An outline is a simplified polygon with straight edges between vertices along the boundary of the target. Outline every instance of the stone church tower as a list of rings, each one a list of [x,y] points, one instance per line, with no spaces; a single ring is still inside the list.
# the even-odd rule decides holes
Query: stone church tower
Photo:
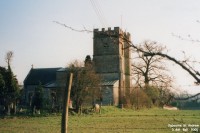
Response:
[[[129,41],[130,41],[130,34],[122,31],[119,27],[114,27],[114,31],[109,28],[106,31],[103,27],[102,30],[94,29],[93,34],[94,34],[93,43],[93,60],[95,65],[95,69],[97,73],[101,75],[103,79],[102,83],[103,103],[105,105],[109,104],[114,105],[120,105],[124,103],[123,101],[126,94],[130,92],[131,83],[130,76],[130,68],[131,60],[130,62],[131,54],[129,46],[128,48],[129,44],[125,40],[124,42],[124,38]]]

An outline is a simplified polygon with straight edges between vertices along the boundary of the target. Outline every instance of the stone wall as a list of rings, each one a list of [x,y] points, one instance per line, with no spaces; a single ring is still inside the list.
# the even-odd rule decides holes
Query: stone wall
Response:
[[[96,29],[94,29],[93,50],[93,59],[95,66],[95,68],[96,72],[100,74],[103,78],[103,80],[119,80],[118,85],[118,91],[114,90],[114,86],[112,89],[112,94],[111,92],[109,96],[107,94],[108,99],[113,96],[113,101],[117,97],[119,98],[119,102],[122,101],[122,100],[125,95],[126,89],[131,87],[130,86],[131,82],[130,81],[130,60],[131,56],[130,52],[130,48],[128,48],[129,44],[123,40],[124,37],[129,40],[130,40],[130,34],[122,31],[119,27],[114,27],[114,29],[108,28],[106,31],[104,27],[102,30]]]

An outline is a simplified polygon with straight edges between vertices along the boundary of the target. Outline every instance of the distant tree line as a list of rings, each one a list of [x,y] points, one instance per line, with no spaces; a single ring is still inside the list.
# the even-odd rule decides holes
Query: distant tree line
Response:
[[[175,97],[171,103],[172,106],[176,106],[180,109],[184,109],[199,110],[200,108],[200,93],[194,95],[190,95],[186,92],[184,92]]]

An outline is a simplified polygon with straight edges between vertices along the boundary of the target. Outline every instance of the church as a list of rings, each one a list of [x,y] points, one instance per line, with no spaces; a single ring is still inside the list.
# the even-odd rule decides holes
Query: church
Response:
[[[114,27],[114,29],[108,28],[109,29],[102,28],[101,30],[97,29],[93,29],[93,59],[95,70],[97,74],[101,75],[102,79],[101,87],[102,95],[102,105],[113,105],[117,106],[122,104],[125,97],[130,91],[131,85],[131,49],[129,46],[128,42],[130,42],[131,37],[129,33],[123,31],[118,27]],[[56,99],[61,101],[60,97],[62,91],[64,87],[61,78],[65,77],[67,69],[63,68],[31,68],[27,76],[24,81],[25,103],[31,103],[31,97],[34,92],[34,87],[40,83],[41,83],[44,88],[46,98],[52,99]]]

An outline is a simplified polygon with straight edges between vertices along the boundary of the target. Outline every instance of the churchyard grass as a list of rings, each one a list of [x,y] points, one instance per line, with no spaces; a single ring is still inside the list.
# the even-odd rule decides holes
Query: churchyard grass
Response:
[[[101,114],[79,115],[69,115],[69,122],[68,129],[69,133],[120,133],[124,132],[137,133],[171,133],[173,129],[179,130],[179,128],[173,128],[169,127],[169,124],[174,125],[186,125],[186,126],[194,124],[200,126],[200,110],[184,110],[170,111],[157,108],[136,110],[128,109],[121,109],[114,107],[102,107]],[[56,133],[60,133],[61,121],[61,114],[50,115],[42,116],[17,116],[5,117],[0,119],[0,132],[3,133],[13,132],[14,133]],[[179,132],[183,132],[183,127],[181,127]],[[188,130],[192,130],[189,127]],[[197,128],[200,130],[200,127]]]

